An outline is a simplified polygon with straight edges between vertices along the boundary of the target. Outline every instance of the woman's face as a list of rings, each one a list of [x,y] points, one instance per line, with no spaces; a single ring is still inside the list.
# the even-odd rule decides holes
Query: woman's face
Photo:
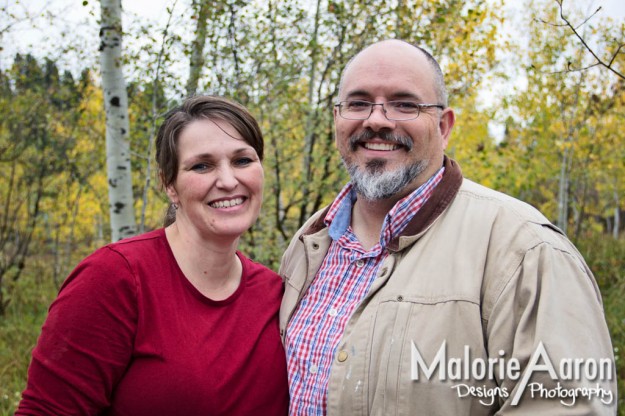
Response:
[[[228,122],[218,120],[203,119],[193,121],[183,129],[178,139],[177,145],[179,168],[176,179],[173,184],[167,187],[167,193],[172,203],[177,204],[176,223],[180,230],[196,234],[203,239],[226,239],[231,240],[238,237],[252,226],[258,217],[261,207],[264,176],[261,162],[256,152]]]

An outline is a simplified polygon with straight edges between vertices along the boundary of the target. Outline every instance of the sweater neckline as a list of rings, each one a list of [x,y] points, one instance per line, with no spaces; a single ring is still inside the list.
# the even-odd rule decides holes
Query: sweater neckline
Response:
[[[161,227],[160,233],[167,250],[170,259],[172,263],[178,278],[182,281],[182,283],[196,299],[208,305],[219,307],[222,306],[226,306],[236,301],[242,294],[247,283],[248,271],[249,266],[245,258],[238,249],[235,253],[241,263],[242,267],[241,278],[238,286],[234,292],[227,298],[220,300],[215,300],[208,297],[201,293],[191,282],[182,271],[174,255],[171,247],[165,233],[165,229]]]

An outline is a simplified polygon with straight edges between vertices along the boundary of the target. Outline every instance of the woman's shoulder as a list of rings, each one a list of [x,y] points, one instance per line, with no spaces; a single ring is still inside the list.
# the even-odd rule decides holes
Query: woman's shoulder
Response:
[[[243,273],[247,275],[248,279],[252,279],[261,280],[273,283],[281,283],[281,278],[277,273],[261,263],[251,259],[239,251],[237,251],[237,254],[242,263],[243,267]]]
[[[108,276],[123,276],[129,274],[133,275],[139,265],[143,264],[154,265],[162,259],[167,259],[168,247],[163,229],[159,229],[147,233],[108,244],[98,249],[81,261],[76,267],[70,276],[71,281],[72,275],[83,274],[87,270],[89,275],[94,275],[105,274]]]
[[[169,249],[164,230],[162,228],[139,235],[108,244],[94,252],[92,257],[99,258],[103,257],[107,258],[111,257],[111,253],[115,253],[118,257],[124,261],[132,264],[146,262],[155,262],[161,259],[168,257]]]
[[[121,252],[130,252],[138,250],[152,249],[161,246],[163,242],[166,242],[165,232],[163,228],[160,228],[155,230],[114,242],[110,243],[102,247]]]

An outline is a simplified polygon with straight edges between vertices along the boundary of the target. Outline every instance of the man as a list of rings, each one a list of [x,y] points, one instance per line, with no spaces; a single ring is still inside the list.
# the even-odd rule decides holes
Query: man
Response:
[[[596,282],[576,249],[544,216],[526,204],[462,178],[459,166],[444,154],[456,116],[448,104],[441,68],[427,52],[397,39],[376,43],[360,52],[345,68],[334,113],[337,146],[351,179],[329,207],[313,216],[299,231],[284,254],[280,272],[286,283],[280,322],[287,352],[292,415],[518,415],[615,414],[616,388],[613,353]]]

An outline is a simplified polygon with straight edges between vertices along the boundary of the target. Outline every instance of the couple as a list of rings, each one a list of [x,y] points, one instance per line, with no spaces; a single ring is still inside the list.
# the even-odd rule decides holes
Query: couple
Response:
[[[104,414],[117,415],[367,415],[616,414],[616,386],[613,354],[597,285],[580,255],[562,233],[530,206],[462,178],[459,166],[443,154],[455,120],[438,62],[424,50],[398,40],[377,42],[357,54],[344,69],[334,113],[337,146],[351,179],[328,208],[314,215],[294,237],[282,260],[280,276],[237,252],[238,239],[255,221],[261,208],[263,181],[263,138],[256,122],[243,106],[216,97],[194,97],[168,114],[157,135],[157,157],[162,180],[175,212],[175,221],[165,228],[103,247],[83,261],[68,277],[50,311],[33,356],[18,415]],[[566,376],[560,364],[574,358],[608,365],[607,373]],[[584,398],[582,387],[596,387],[604,395]],[[559,396],[577,391],[575,405]]]

